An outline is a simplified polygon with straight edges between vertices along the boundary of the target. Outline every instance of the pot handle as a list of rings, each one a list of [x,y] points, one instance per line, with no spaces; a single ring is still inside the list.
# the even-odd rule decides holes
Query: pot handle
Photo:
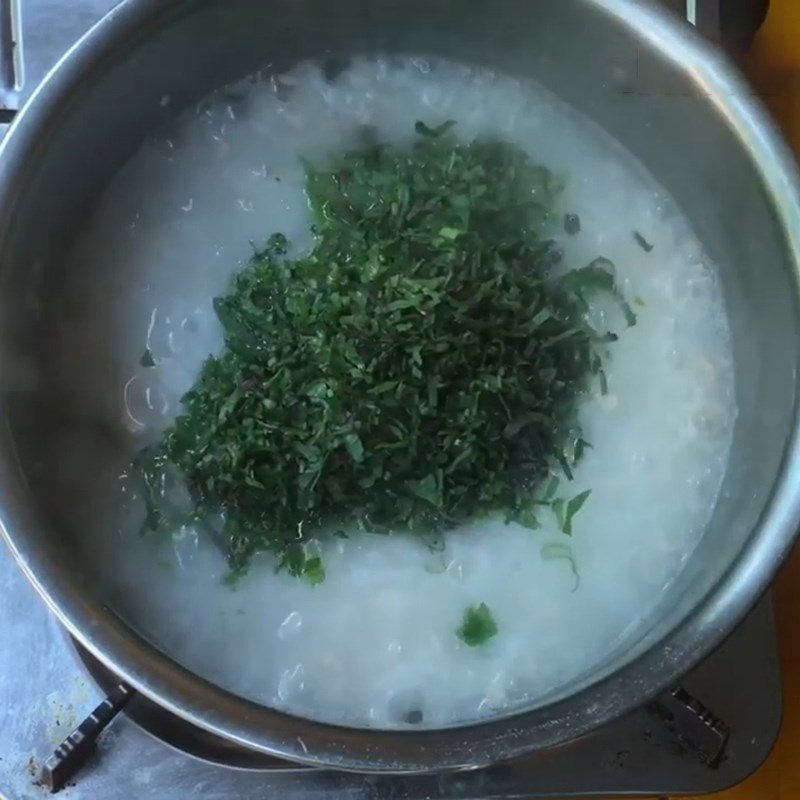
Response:
[[[40,782],[53,793],[60,791],[74,776],[83,765],[93,750],[99,736],[136,693],[133,688],[124,683],[119,683],[106,698],[59,746],[45,763],[41,771]]]
[[[652,704],[651,709],[662,721],[670,732],[684,747],[698,755],[701,761],[713,769],[718,768],[725,755],[730,734],[730,728],[706,706],[682,687],[678,686],[660,695]]]

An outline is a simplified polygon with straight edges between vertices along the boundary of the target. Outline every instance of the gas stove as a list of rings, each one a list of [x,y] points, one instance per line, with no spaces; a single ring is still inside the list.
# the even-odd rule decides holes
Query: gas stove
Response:
[[[65,800],[128,798],[178,800],[201,794],[207,800],[272,797],[303,798],[326,796],[359,800],[399,797],[411,800],[487,800],[511,798],[597,797],[622,795],[653,796],[712,793],[742,781],[765,760],[779,732],[781,716],[781,687],[771,603],[767,597],[722,648],[683,680],[682,686],[612,724],[575,742],[487,769],[430,776],[401,777],[353,774],[299,767],[240,750],[177,719],[137,695],[100,738],[90,759],[61,792]],[[54,749],[119,682],[87,654],[78,650],[19,572],[9,556],[0,557],[0,635],[4,644],[0,656],[0,796],[13,800],[40,798],[48,791],[41,781],[41,768]]]
[[[208,800],[273,797],[299,798],[328,796],[353,800],[394,797],[447,800],[619,796],[660,796],[716,792],[742,781],[765,760],[777,736],[781,719],[781,689],[775,630],[770,599],[765,598],[729,640],[676,687],[648,705],[575,742],[487,769],[428,776],[399,777],[347,773],[301,767],[241,749],[189,725],[139,695],[119,695],[119,680],[69,638],[22,576],[8,554],[0,550],[0,795],[11,800],[39,798],[49,791],[41,769],[57,747],[109,694],[124,709],[98,739],[91,755],[60,792],[66,800],[137,798],[167,800],[201,795]],[[96,20],[115,5],[116,0],[0,0],[0,137],[22,103],[59,56]],[[712,38],[725,39],[718,0],[664,0]]]

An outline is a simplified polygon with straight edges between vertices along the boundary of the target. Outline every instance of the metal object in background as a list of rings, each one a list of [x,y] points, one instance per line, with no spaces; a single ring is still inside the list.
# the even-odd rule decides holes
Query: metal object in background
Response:
[[[120,0],[0,0],[0,140],[9,123],[48,71],[75,41],[103,16],[117,5]]]
[[[735,55],[745,52],[749,47],[753,37],[765,19],[770,0],[661,0],[673,11],[684,18],[707,38],[722,45],[726,50]]]
[[[770,0],[715,0],[719,3],[718,22],[720,29],[720,39],[725,47],[734,53],[739,54],[744,52],[749,48],[756,33],[766,18]]]
[[[0,0],[0,123],[9,122],[19,107],[20,96],[23,91],[25,82],[23,43],[21,24],[21,13],[20,0]]]

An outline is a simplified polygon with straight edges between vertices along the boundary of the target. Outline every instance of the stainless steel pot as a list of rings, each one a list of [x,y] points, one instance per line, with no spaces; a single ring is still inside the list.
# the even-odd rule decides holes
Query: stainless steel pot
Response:
[[[349,769],[429,771],[482,765],[574,738],[640,704],[677,679],[725,637],[765,589],[794,540],[800,514],[800,451],[797,444],[798,272],[800,265],[800,209],[796,168],[769,120],[726,60],[680,24],[647,3],[633,0],[356,0],[126,0],[79,43],[55,69],[15,123],[0,151],[0,376],[4,425],[0,434],[0,512],[2,533],[23,570],[69,631],[120,676],[176,714],[239,745],[294,760]],[[174,109],[266,63],[281,70],[300,58],[361,51],[413,52],[447,56],[537,78],[617,137],[676,196],[722,273],[735,344],[739,415],[730,465],[714,517],[698,550],[633,645],[612,654],[594,673],[534,707],[481,724],[418,732],[392,732],[334,727],[276,712],[236,697],[184,670],[130,629],[98,595],[66,537],[48,520],[47,499],[26,480],[27,452],[47,434],[48,387],[17,380],[16,365],[43,358],[37,331],[39,300],[57,285],[63,249],[99,190],[143,138],[168,117],[159,99],[169,94]]]

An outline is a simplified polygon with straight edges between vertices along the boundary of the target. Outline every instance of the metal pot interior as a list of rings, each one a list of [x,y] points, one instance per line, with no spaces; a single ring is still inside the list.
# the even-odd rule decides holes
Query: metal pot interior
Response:
[[[557,0],[448,3],[428,0],[369,2],[202,0],[164,3],[128,0],[62,65],[24,116],[4,153],[2,252],[2,351],[8,365],[2,385],[4,411],[2,513],[7,534],[20,560],[66,622],[97,655],[170,708],[217,732],[264,751],[343,765],[422,769],[480,763],[572,737],[626,710],[680,674],[727,633],[763,589],[792,540],[794,511],[786,493],[798,479],[785,460],[795,424],[795,371],[798,353],[796,197],[786,159],[768,124],[751,105],[727,64],[644,3]],[[727,476],[711,522],[697,552],[630,645],[526,715],[447,733],[422,734],[414,742],[392,738],[359,739],[359,734],[302,723],[310,756],[295,743],[298,721],[253,707],[205,684],[158,655],[105,605],[70,538],[53,523],[46,495],[28,475],[58,421],[58,399],[46,386],[17,380],[17,364],[44,364],[36,313],[57,293],[64,252],[101,190],[149,132],[169,122],[171,112],[266,64],[280,72],[302,58],[376,52],[435,54],[535,78],[620,140],[676,198],[713,260],[719,264],[733,336],[739,414]],[[164,94],[173,98],[169,110],[159,103]]]

